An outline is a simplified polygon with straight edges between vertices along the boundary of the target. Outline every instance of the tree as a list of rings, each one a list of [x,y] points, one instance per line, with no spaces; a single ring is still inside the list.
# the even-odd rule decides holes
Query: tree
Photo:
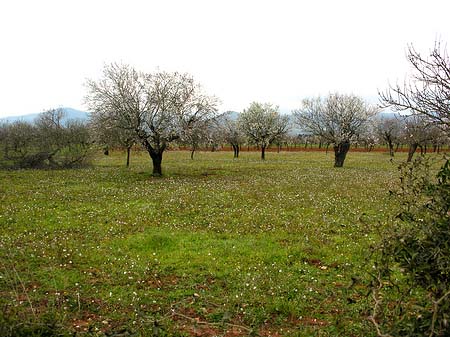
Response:
[[[213,153],[216,149],[218,149],[224,141],[224,136],[222,132],[221,125],[220,125],[223,115],[224,114],[222,114],[205,128],[205,146],[209,147]]]
[[[430,124],[427,123],[425,117],[421,115],[410,115],[404,117],[405,121],[404,122],[403,139],[409,146],[407,162],[411,161],[415,152],[416,152],[419,146],[422,150],[428,141],[432,140],[432,135],[430,131]]]
[[[345,95],[336,93],[324,98],[304,99],[301,108],[293,112],[295,123],[306,132],[311,133],[321,138],[327,143],[333,144],[335,155],[334,167],[342,167],[351,143],[361,132],[364,128],[366,124],[377,112],[375,108],[367,104],[359,97],[352,95]]]
[[[109,123],[108,119],[104,118],[105,116],[100,114],[91,116],[90,125],[91,132],[95,141],[99,144],[101,144],[105,147],[105,151],[106,155],[109,151],[109,148],[118,146],[126,148],[126,167],[129,167],[130,161],[131,152],[131,148],[136,144],[137,140],[136,134],[132,130],[120,128],[114,126]]]
[[[276,140],[284,135],[288,132],[289,117],[280,115],[277,107],[273,106],[269,103],[263,103],[253,102],[248,109],[245,110],[240,114],[238,119],[239,127],[250,142],[261,148],[261,159],[265,160],[265,149],[269,146]]]
[[[370,119],[365,125],[365,126],[357,136],[357,137],[356,141],[358,145],[362,145],[367,151],[371,151],[379,141],[378,135],[376,131],[377,127],[377,123],[374,119]]]
[[[394,144],[399,144],[402,133],[404,127],[404,123],[400,119],[396,117],[391,118],[386,117],[382,117],[376,121],[376,132],[379,138],[385,142],[388,145],[390,157],[394,157],[394,151],[395,153]]]
[[[188,144],[191,148],[191,158],[193,161],[195,151],[203,144],[207,143],[208,139],[208,127],[209,121],[204,121],[204,123],[196,123],[190,126],[186,126],[182,136],[181,143]]]
[[[239,127],[238,120],[231,118],[232,112],[227,112],[224,116],[219,122],[219,128],[223,136],[224,140],[231,145],[234,153],[234,158],[239,158],[240,147],[244,140],[244,135]]]
[[[162,174],[161,166],[163,153],[172,141],[182,138],[187,129],[195,129],[195,126],[216,117],[218,100],[213,96],[209,96],[203,93],[200,87],[189,74],[161,72],[151,73],[139,72],[127,65],[111,64],[105,66],[103,70],[103,76],[99,81],[88,80],[87,84],[88,92],[86,101],[94,116],[101,116],[111,127],[130,131],[134,133],[139,141],[149,154],[153,164],[153,175],[158,176]]]
[[[408,52],[407,57],[409,62],[413,69],[413,73],[410,79],[405,81],[403,85],[398,85],[392,86],[384,92],[380,92],[379,95],[383,106],[392,108],[399,111],[406,110],[416,114],[420,114],[424,116],[431,122],[449,130],[450,126],[450,61],[446,50],[441,47],[441,43],[437,41],[430,53],[429,57],[423,57],[412,45],[408,47]]]
[[[439,153],[442,146],[449,143],[450,137],[450,133],[448,133],[443,130],[437,126],[433,124],[430,128],[429,132],[431,140],[431,144],[433,148],[433,152],[435,152]]]

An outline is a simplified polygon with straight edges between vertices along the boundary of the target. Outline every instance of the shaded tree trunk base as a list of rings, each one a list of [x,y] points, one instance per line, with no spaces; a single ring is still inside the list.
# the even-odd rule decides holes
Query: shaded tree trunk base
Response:
[[[348,142],[343,142],[334,146],[335,158],[334,168],[335,167],[343,167],[346,156],[350,148],[350,143]]]
[[[410,144],[408,152],[408,155],[407,162],[411,162],[414,154],[416,151],[418,147],[418,144],[416,143],[412,143],[414,144]]]
[[[394,146],[392,142],[392,141],[389,140],[388,143],[389,153],[390,157],[394,157]]]
[[[153,176],[158,177],[162,176],[162,168],[161,164],[162,162],[162,158],[163,152],[162,151],[158,152],[159,151],[153,151],[149,153],[152,159],[153,167],[152,177]]]
[[[238,158],[239,156],[239,145],[232,145],[232,146],[234,153],[234,158]]]
[[[130,164],[130,157],[131,151],[131,147],[127,147],[127,154],[126,163],[126,167],[128,168]]]

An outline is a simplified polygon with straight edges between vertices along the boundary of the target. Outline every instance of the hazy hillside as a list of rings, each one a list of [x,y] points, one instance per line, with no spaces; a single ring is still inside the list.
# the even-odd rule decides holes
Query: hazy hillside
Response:
[[[87,120],[88,118],[88,113],[84,111],[79,110],[68,107],[64,107],[62,108],[66,114],[63,120],[73,120],[71,119]],[[0,122],[7,122],[11,123],[16,121],[20,121],[33,122],[35,119],[39,114],[40,113],[31,113],[33,114],[29,114],[17,116],[12,116],[8,117],[0,118]]]

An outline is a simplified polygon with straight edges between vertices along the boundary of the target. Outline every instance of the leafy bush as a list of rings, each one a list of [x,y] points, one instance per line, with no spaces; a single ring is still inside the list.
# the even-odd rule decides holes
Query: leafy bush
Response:
[[[374,323],[379,336],[391,336],[381,332],[387,330],[391,334],[397,336],[448,336],[450,332],[450,205],[450,162],[447,158],[434,179],[430,174],[433,162],[429,159],[421,157],[412,163],[406,163],[400,166],[401,178],[401,187],[395,194],[400,198],[401,209],[393,226],[383,231],[381,244],[376,248],[377,258],[374,276],[373,291],[374,307],[370,320]]]

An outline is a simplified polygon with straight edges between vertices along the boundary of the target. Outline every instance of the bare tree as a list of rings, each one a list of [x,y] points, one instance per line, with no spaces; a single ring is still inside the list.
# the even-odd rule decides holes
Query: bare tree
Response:
[[[357,136],[357,137],[356,141],[358,145],[362,145],[365,149],[365,150],[370,151],[375,147],[375,145],[379,143],[379,137],[377,131],[377,123],[374,119],[370,119],[366,124],[365,122],[365,126]]]
[[[380,117],[382,118],[376,120],[377,125],[376,126],[376,132],[379,138],[387,144],[389,149],[389,153],[391,157],[394,157],[395,150],[394,145],[399,143],[401,138],[402,132],[404,127],[404,123],[398,117],[390,118],[384,117]]]
[[[209,147],[211,150],[213,152],[219,148],[221,147],[221,146],[224,142],[224,135],[221,128],[221,119],[222,121],[224,115],[223,114],[220,116],[213,122],[208,125],[205,131],[205,146]]]
[[[261,159],[265,160],[265,151],[268,146],[288,132],[289,117],[280,115],[278,108],[269,103],[263,103],[253,102],[248,109],[244,110],[239,116],[238,122],[241,130],[251,143],[253,143],[261,148]]]
[[[445,144],[449,144],[450,138],[450,133],[446,132],[441,128],[433,124],[430,128],[429,132],[431,140],[430,140],[433,150],[433,152],[435,152],[439,153],[441,149]]]
[[[150,155],[153,165],[153,175],[158,176],[162,174],[161,166],[163,153],[170,142],[181,138],[186,130],[195,129],[195,125],[200,124],[216,117],[217,98],[204,94],[199,86],[189,74],[158,72],[150,74],[136,71],[132,66],[112,64],[104,67],[102,79],[95,81],[91,80],[87,81],[88,93],[86,100],[94,116],[99,115],[110,123],[112,127],[128,130],[133,132]]]
[[[191,147],[191,158],[193,161],[195,152],[202,144],[206,144],[208,141],[208,134],[209,120],[206,120],[201,123],[194,123],[189,126],[185,126],[182,137],[179,141]]]
[[[116,126],[111,124],[109,120],[104,115],[100,114],[92,114],[90,121],[90,129],[94,139],[96,143],[103,145],[105,149],[105,154],[109,154],[109,148],[114,147],[121,147],[126,149],[126,167],[129,167],[130,163],[131,150],[134,145],[138,142],[138,140],[134,131],[129,129],[120,128]]]
[[[408,154],[407,162],[410,162],[418,148],[422,149],[422,154],[424,153],[423,148],[426,144],[428,142],[432,140],[431,125],[427,122],[427,118],[422,115],[409,115],[404,117],[405,121],[404,122],[403,138],[405,143],[407,143],[409,147]]]
[[[244,140],[244,135],[242,131],[239,127],[238,120],[231,117],[232,112],[227,112],[224,116],[219,122],[219,127],[223,135],[224,141],[228,143],[232,146],[234,159],[239,157],[240,147]]]
[[[384,92],[379,92],[380,99],[384,107],[391,107],[399,111],[408,110],[413,113],[417,113],[427,117],[430,122],[435,123],[449,130],[450,126],[450,61],[446,50],[438,40],[430,53],[429,57],[423,57],[411,44],[408,48],[407,58],[412,67],[413,73],[409,79],[402,85],[398,85],[392,86]]]
[[[336,93],[324,98],[304,99],[301,108],[293,112],[295,123],[305,131],[318,136],[326,142],[333,145],[335,154],[335,167],[342,167],[351,143],[361,132],[368,121],[371,118],[377,113],[377,109],[367,104],[359,97],[352,95],[344,95]]]

